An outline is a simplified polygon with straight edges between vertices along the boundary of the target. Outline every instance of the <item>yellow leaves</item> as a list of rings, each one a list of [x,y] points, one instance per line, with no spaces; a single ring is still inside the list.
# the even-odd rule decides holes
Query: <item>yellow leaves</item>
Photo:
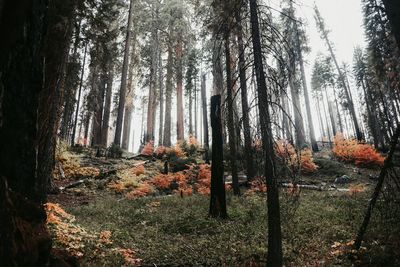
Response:
[[[334,138],[334,146],[332,150],[333,154],[340,160],[346,162],[354,163],[359,166],[364,166],[368,167],[375,166],[382,166],[385,158],[378,153],[371,145],[359,143],[357,140],[351,139],[345,139],[342,134],[337,134]]]

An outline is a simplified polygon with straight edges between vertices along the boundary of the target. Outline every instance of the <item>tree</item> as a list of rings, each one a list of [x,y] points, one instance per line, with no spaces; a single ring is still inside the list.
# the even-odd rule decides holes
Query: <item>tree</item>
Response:
[[[279,192],[277,187],[277,183],[275,169],[275,154],[274,147],[268,103],[268,97],[266,81],[264,70],[262,51],[260,36],[258,12],[257,0],[249,0],[250,10],[250,15],[254,62],[257,84],[259,115],[261,127],[262,140],[265,157],[265,174],[267,186],[268,223],[268,248],[267,263],[271,266],[282,266],[282,242],[280,216],[279,197]]]
[[[130,30],[133,18],[132,13],[133,15],[133,8],[134,0],[130,0],[130,5],[129,10],[127,30],[126,37],[123,63],[121,79],[121,85],[119,95],[118,112],[116,126],[115,136],[114,140],[114,144],[119,146],[121,142],[122,125],[123,121],[126,94],[127,76],[129,61],[129,54],[131,39],[131,32]]]
[[[246,171],[248,180],[252,180],[255,174],[252,147],[251,132],[249,114],[248,96],[247,89],[246,67],[245,56],[245,50],[243,38],[242,18],[241,14],[243,6],[239,5],[235,11],[235,21],[237,29],[236,34],[238,47],[239,59],[239,74],[241,95],[241,99],[243,122],[244,143],[246,163]]]
[[[355,135],[357,139],[361,141],[363,139],[363,135],[360,129],[357,118],[353,102],[350,97],[350,89],[347,84],[345,78],[337,60],[330,41],[328,36],[329,32],[325,27],[325,23],[316,5],[314,8],[315,12],[315,18],[318,29],[321,35],[321,38],[325,40],[327,46],[332,58],[338,74],[338,77],[344,90],[344,92],[348,105],[349,110],[355,129]]]

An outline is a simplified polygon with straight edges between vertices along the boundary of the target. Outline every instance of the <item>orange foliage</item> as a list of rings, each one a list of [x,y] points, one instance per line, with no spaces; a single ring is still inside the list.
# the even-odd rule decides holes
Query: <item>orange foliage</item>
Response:
[[[349,194],[352,196],[365,191],[365,189],[363,185],[351,185],[349,188]]]
[[[152,184],[158,189],[164,190],[169,188],[174,178],[173,176],[166,174],[159,174],[152,178],[150,182]]]
[[[204,164],[200,164],[199,167],[199,171],[197,179],[197,185],[196,183],[198,193],[203,195],[207,195],[210,194],[211,180],[211,172],[210,165]]]
[[[139,176],[145,173],[145,169],[144,165],[140,165],[135,167],[132,169],[132,171],[136,176]]]
[[[172,151],[172,153],[173,153],[177,156],[175,157],[181,158],[186,157],[186,153],[183,150],[180,144],[178,143],[172,148],[171,147]]]
[[[126,188],[125,187],[123,183],[115,182],[113,182],[109,184],[108,183],[107,187],[112,190],[116,193],[120,194],[124,192]]]
[[[255,177],[249,184],[250,184],[250,189],[246,191],[245,195],[249,194],[256,193],[263,193],[267,192],[267,188],[265,180],[263,177],[257,176],[259,177]]]
[[[167,152],[167,148],[164,146],[158,146],[155,151],[155,153],[154,151],[156,157],[158,158],[162,158],[166,153]]]
[[[151,156],[153,155],[154,147],[154,141],[149,141],[144,147],[142,150],[141,154],[147,156]]]
[[[277,156],[286,163],[287,166],[293,170],[299,167],[302,173],[308,174],[313,172],[317,170],[318,166],[313,162],[312,154],[310,149],[306,148],[300,151],[300,163],[298,157],[299,155],[291,144],[284,140],[278,140],[275,145],[275,151]]]
[[[142,183],[136,188],[130,192],[125,195],[128,199],[135,199],[141,197],[146,196],[152,193],[153,193],[154,189],[152,186],[147,183]]]
[[[47,218],[46,223],[49,224],[59,224],[61,223],[63,219],[70,219],[73,217],[72,216],[65,212],[59,205],[60,204],[49,203],[47,203],[43,205],[47,214]]]
[[[112,244],[112,241],[110,239],[111,236],[111,232],[109,231],[102,231],[101,233],[100,231],[99,238],[101,243],[106,244]]]
[[[346,162],[354,163],[359,166],[363,166],[367,167],[374,166],[382,166],[385,158],[378,153],[371,145],[359,143],[357,140],[351,139],[345,139],[342,134],[337,134],[334,138],[334,146],[332,150],[333,154],[340,160]]]
[[[125,249],[119,248],[115,250],[124,258],[125,264],[122,266],[140,266],[142,261],[141,259],[135,257],[136,252],[130,249]]]

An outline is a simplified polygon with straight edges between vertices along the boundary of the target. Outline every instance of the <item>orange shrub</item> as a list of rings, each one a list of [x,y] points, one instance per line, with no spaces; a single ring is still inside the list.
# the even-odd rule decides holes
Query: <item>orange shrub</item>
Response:
[[[349,194],[352,196],[365,191],[365,189],[363,185],[351,185],[349,188]]]
[[[345,139],[342,134],[337,134],[334,138],[334,146],[332,150],[333,154],[340,160],[345,162],[354,163],[359,166],[371,167],[372,166],[382,166],[385,158],[378,153],[371,145],[367,144],[363,144],[353,139]]]
[[[145,173],[145,169],[144,165],[140,165],[135,167],[132,169],[133,174],[136,174],[134,175],[139,176]]]
[[[152,186],[147,183],[142,183],[136,188],[130,192],[125,195],[127,199],[135,199],[137,198],[146,196],[152,193],[153,193],[154,189]]]
[[[300,163],[298,159],[299,155],[291,144],[284,140],[278,140],[275,144],[275,150],[277,157],[281,159],[290,168],[294,171],[296,168],[300,167],[301,172],[307,174],[311,173],[317,170],[318,166],[313,162],[312,153],[310,149],[306,148],[300,151]]]
[[[250,189],[246,191],[245,195],[246,194],[259,193],[263,193],[267,192],[267,188],[265,180],[263,177],[258,177],[260,176],[256,177],[249,183],[250,185]]]
[[[144,147],[142,150],[141,154],[147,156],[151,156],[153,155],[154,147],[154,141],[149,141]]]
[[[116,193],[120,194],[124,192],[126,188],[125,187],[123,183],[118,182],[114,182],[107,185],[108,188],[112,190]]]
[[[178,143],[173,147],[171,152],[175,154],[176,157],[181,158],[186,157],[186,153],[183,150],[180,144]]]
[[[164,190],[169,188],[174,178],[173,176],[166,174],[159,174],[152,178],[150,182],[152,184],[158,189]]]
[[[158,146],[155,151],[154,153],[157,158],[162,158],[166,153],[167,152],[167,148],[163,146]]]

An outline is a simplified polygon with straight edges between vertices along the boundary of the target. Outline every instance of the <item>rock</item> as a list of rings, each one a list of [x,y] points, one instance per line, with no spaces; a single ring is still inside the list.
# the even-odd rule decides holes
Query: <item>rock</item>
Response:
[[[336,178],[334,182],[336,184],[346,184],[351,182],[351,178],[349,176],[345,175],[343,175],[343,176]]]

